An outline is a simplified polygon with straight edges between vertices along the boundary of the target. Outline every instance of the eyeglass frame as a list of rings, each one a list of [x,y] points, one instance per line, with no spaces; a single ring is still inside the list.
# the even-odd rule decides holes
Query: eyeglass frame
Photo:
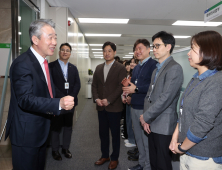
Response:
[[[156,45],[152,45],[151,47],[152,51],[155,47],[155,49],[159,49],[160,45],[165,45],[165,48],[167,44],[154,44]]]
[[[63,52],[70,53],[72,52],[69,50],[67,50],[61,49],[60,52],[61,52],[65,53]]]

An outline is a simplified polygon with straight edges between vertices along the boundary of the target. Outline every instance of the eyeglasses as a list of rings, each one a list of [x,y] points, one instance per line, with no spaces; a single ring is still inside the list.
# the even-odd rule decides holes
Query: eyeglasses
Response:
[[[69,53],[72,51],[68,50],[61,49],[60,51],[64,53],[64,52]]]
[[[159,49],[160,45],[165,45],[166,47],[166,44],[152,44],[154,45],[150,47],[153,49],[156,48],[154,49]]]

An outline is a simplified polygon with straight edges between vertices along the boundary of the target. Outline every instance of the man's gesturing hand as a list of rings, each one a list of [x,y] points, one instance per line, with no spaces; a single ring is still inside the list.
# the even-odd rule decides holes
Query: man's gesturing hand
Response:
[[[62,109],[67,110],[71,110],[74,106],[74,97],[70,96],[66,96],[60,99],[60,105]]]

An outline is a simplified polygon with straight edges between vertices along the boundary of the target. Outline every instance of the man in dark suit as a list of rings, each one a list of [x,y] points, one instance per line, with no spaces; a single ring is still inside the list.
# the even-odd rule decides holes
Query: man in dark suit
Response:
[[[59,58],[59,59],[55,61],[50,63],[49,66],[54,84],[55,84],[56,96],[54,97],[59,98],[61,98],[67,95],[73,96],[74,98],[75,106],[77,106],[78,102],[77,96],[79,92],[80,88],[80,83],[79,74],[77,68],[77,67],[70,63],[68,61],[70,57],[72,49],[69,43],[64,43],[60,45]],[[69,111],[64,110],[60,111],[66,113],[53,118],[52,117],[51,126],[51,139],[52,151],[52,155],[55,160],[62,160],[62,158],[59,152],[60,142],[59,134],[63,126],[63,137],[62,152],[65,156],[66,158],[70,158],[73,156],[72,155],[68,149],[71,141],[72,128],[73,122],[74,108],[71,110],[67,110]]]
[[[11,92],[11,97],[6,130],[6,139],[9,135],[12,146],[12,162],[14,170],[43,170],[45,162],[46,140],[48,136],[50,127],[50,120],[52,116],[59,115],[61,108],[68,110],[72,109],[74,105],[74,97],[68,96],[61,98],[54,98],[55,94],[55,89],[49,71],[46,56],[51,56],[54,52],[57,43],[55,29],[54,30],[55,24],[50,20],[46,20],[40,19],[30,24],[29,33],[32,46],[24,53],[15,59],[10,68]]]
[[[100,159],[94,163],[97,165],[101,165],[110,160],[111,157],[110,163],[108,167],[110,169],[114,169],[117,167],[120,148],[120,125],[121,113],[123,109],[123,105],[121,100],[122,88],[121,82],[126,75],[126,70],[124,66],[113,59],[116,53],[116,47],[114,43],[110,42],[105,42],[102,48],[103,50],[103,55],[106,62],[99,65],[96,68],[93,78],[92,88],[93,100],[97,105],[96,107],[98,111],[99,125],[99,134],[101,142],[101,149],[102,155]],[[113,151],[109,159],[109,128],[111,130]]]
[[[174,36],[164,31],[160,31],[152,37],[153,45],[153,52],[155,56],[158,60],[157,68],[153,72],[149,89],[146,96],[144,100],[144,107],[143,114],[140,118],[141,123],[143,126],[145,131],[148,133],[150,160],[152,170],[160,169],[165,170],[172,170],[171,157],[171,151],[169,150],[169,146],[171,141],[172,135],[176,126],[178,117],[177,114],[177,102],[179,98],[180,94],[181,87],[183,82],[183,72],[182,68],[173,58],[171,54],[175,45],[175,41]]]

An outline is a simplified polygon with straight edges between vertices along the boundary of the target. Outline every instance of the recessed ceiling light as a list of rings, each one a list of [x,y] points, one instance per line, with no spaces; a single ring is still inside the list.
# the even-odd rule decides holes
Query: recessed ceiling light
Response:
[[[86,33],[85,36],[98,36],[111,37],[119,37],[122,35],[120,34],[96,34]]]
[[[213,26],[211,27],[215,26],[214,27],[218,26],[222,24],[222,22],[206,22],[206,23],[202,21],[185,21],[179,20],[172,24],[172,25],[187,26]]]
[[[101,49],[90,49],[93,50],[103,50]]]
[[[104,56],[102,55],[93,55],[96,56]]]
[[[79,22],[82,23],[106,23],[121,24],[127,24],[129,20],[130,19],[120,19],[104,18],[78,18]]]
[[[102,52],[92,52],[95,53],[104,53]]]
[[[89,46],[103,46],[103,44],[89,44]]]
[[[192,36],[185,36],[175,35],[174,38],[188,38]]]

